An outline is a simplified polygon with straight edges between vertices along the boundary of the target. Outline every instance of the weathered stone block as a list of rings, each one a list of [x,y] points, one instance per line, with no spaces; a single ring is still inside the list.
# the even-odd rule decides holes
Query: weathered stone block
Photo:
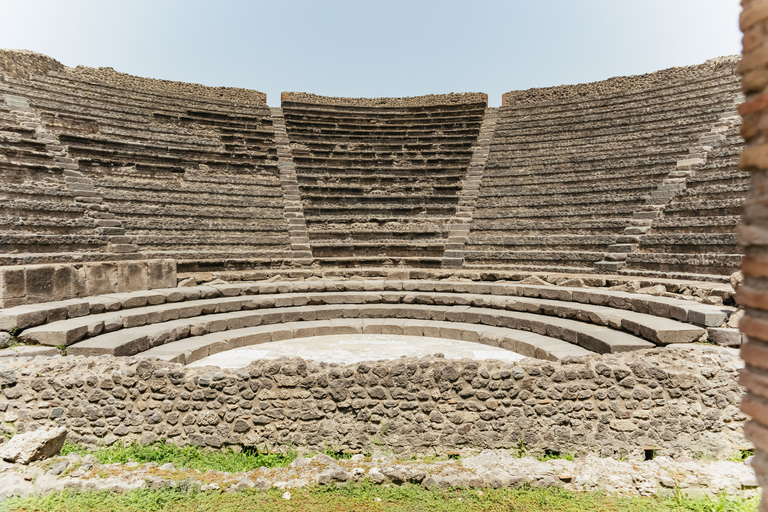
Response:
[[[118,292],[129,292],[148,289],[148,283],[147,262],[118,262],[117,266]]]
[[[118,291],[117,281],[118,283],[117,262],[99,262],[95,263],[87,263],[83,265],[85,277],[85,296],[94,296],[102,294],[113,293]]]

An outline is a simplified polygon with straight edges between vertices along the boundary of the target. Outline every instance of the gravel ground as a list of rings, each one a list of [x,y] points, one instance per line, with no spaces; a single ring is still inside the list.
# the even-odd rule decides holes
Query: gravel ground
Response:
[[[91,454],[85,457],[75,454],[56,457],[25,466],[0,461],[0,500],[13,496],[43,495],[68,489],[127,491],[132,489],[174,487],[184,483],[200,486],[203,491],[219,490],[236,491],[250,488],[263,489],[274,487],[285,489],[310,485],[340,485],[365,479],[380,485],[400,485],[408,482],[429,487],[519,487],[526,484],[535,487],[561,486],[574,491],[601,491],[616,495],[646,495],[672,493],[677,489],[694,496],[715,495],[721,492],[748,497],[759,492],[754,472],[748,463],[683,459],[674,460],[661,456],[645,462],[629,462],[593,456],[580,457],[572,461],[561,459],[541,461],[531,457],[518,458],[503,450],[484,450],[477,455],[456,460],[403,460],[377,453],[370,457],[356,455],[350,460],[336,460],[323,454],[312,457],[300,457],[284,468],[261,468],[245,473],[203,472],[186,468],[175,468],[172,464],[136,463],[100,465]]]

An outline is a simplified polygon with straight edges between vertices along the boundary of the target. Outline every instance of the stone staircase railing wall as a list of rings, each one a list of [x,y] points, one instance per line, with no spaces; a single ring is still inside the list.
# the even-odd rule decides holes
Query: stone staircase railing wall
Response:
[[[480,186],[483,174],[498,116],[498,109],[487,109],[473,153],[465,180],[461,189],[456,217],[450,227],[442,264],[442,268],[459,268],[463,265],[464,248],[469,236],[469,230],[472,220],[472,216],[478,200]]]

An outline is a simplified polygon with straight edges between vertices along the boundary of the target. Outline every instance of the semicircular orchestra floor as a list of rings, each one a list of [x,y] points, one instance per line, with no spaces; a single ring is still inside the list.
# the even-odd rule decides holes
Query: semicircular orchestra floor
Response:
[[[378,360],[390,360],[405,356],[412,357],[420,357],[441,354],[450,359],[459,359],[466,358],[478,360],[493,359],[512,362],[517,361],[526,357],[509,350],[465,341],[429,337],[374,334],[357,334],[355,335],[331,335],[311,337],[267,343],[220,352],[194,362],[188,366],[217,366],[223,368],[241,368],[258,359],[277,359],[281,357],[294,357],[299,353],[304,359],[342,364]]]

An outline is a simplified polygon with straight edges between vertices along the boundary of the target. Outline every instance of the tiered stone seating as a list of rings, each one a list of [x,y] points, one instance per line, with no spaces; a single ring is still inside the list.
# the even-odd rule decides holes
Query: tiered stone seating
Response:
[[[740,224],[740,209],[749,188],[750,173],[738,169],[738,163],[744,140],[738,135],[739,123],[731,123],[722,133],[714,134],[716,140],[709,141],[713,148],[706,153],[706,162],[695,168],[686,180],[686,187],[677,193],[653,222],[651,229],[642,237],[637,251],[628,255],[626,265],[621,271],[633,273],[657,273],[691,278],[696,275],[730,275],[740,266],[741,252],[734,229]]]
[[[277,171],[277,153],[273,138],[272,121],[262,93],[136,78],[107,69],[63,68],[42,74],[32,74],[27,77],[6,75],[2,90],[26,98],[46,128],[67,150],[102,198],[144,257],[173,257],[193,269],[195,261],[215,259],[221,262],[245,258],[252,267],[260,259],[267,265],[280,264],[291,256],[283,210],[282,191]]]
[[[614,244],[621,243],[625,228],[630,226],[635,211],[645,204],[655,189],[723,113],[731,108],[738,85],[731,59],[637,77],[620,78],[596,83],[508,93],[501,108],[465,252],[465,265],[470,267],[501,266],[512,268],[589,272]]]
[[[283,109],[301,194],[313,257],[318,264],[334,266],[399,265],[435,267],[440,265],[448,232],[448,223],[456,213],[459,194],[480,128],[487,101],[484,94],[431,96],[416,98],[363,100],[332,98],[287,92],[283,98]]]
[[[733,309],[678,299],[634,294],[614,290],[506,283],[381,279],[377,280],[343,280],[244,282],[117,294],[11,308],[0,311],[0,330],[20,329],[20,340],[52,346],[67,346],[68,355],[144,355],[188,363],[216,352],[256,343],[330,334],[376,333],[433,336],[491,344],[515,350],[525,355],[552,360],[595,352],[612,353],[701,340],[710,328],[720,328]]]
[[[0,183],[0,265],[17,263],[45,261],[49,253],[87,253],[100,251],[106,243],[96,231],[93,219],[86,216],[90,205],[74,201],[79,192],[68,189],[65,174],[69,166],[58,158],[63,149],[56,142],[36,133],[37,115],[29,108],[25,99],[8,93],[0,81],[0,175],[4,176]]]

